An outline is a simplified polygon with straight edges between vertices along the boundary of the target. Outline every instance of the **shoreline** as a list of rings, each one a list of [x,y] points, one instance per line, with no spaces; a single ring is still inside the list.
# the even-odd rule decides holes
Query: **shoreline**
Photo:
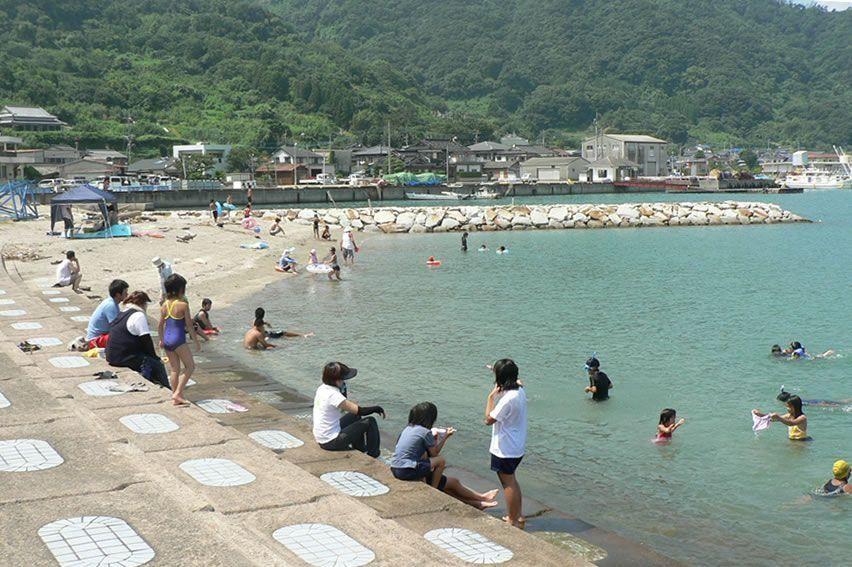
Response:
[[[601,566],[631,564],[670,566],[678,563],[643,544],[594,525],[551,506],[541,500],[524,495],[524,503],[527,526],[526,532],[533,534],[559,546],[567,547],[587,560]],[[224,374],[228,376],[227,385],[267,404],[287,415],[310,427],[310,421],[305,417],[311,413],[313,402],[310,396],[278,381],[261,371],[252,368],[219,351],[212,356],[206,351],[202,354],[211,362],[207,369],[217,375]],[[459,478],[467,485],[477,490],[486,490],[494,487],[494,480],[462,467],[448,466],[447,473]],[[387,465],[386,459],[392,454],[394,445],[393,435],[385,430],[380,430],[382,454],[378,459]],[[506,512],[501,498],[501,505],[483,513],[498,519]]]

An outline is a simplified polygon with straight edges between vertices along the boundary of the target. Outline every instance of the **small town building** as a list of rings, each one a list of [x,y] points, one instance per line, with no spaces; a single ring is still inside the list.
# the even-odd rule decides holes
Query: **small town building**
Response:
[[[137,160],[127,167],[127,174],[134,175],[140,177],[149,177],[153,176],[164,177],[178,177],[181,173],[181,166],[177,159],[170,157],[160,157],[158,158],[153,158]]]
[[[455,156],[450,158],[450,166],[449,170],[450,178],[463,181],[466,180],[481,180],[483,176],[483,166],[484,162],[478,159],[471,153]]]
[[[646,135],[620,134],[600,134],[584,141],[582,148],[582,157],[591,162],[597,162],[601,160],[612,159],[614,163],[628,163],[636,167],[639,176],[652,177],[666,176],[668,174],[666,149],[668,142],[661,139]]]
[[[598,182],[611,182],[637,178],[639,169],[638,165],[624,158],[618,157],[606,157],[588,163],[585,179],[581,176],[581,181]]]
[[[709,174],[709,161],[705,158],[693,158],[683,158],[677,161],[675,165],[680,176],[691,176],[692,177],[699,176],[705,176]]]
[[[264,177],[268,178],[270,183],[275,186],[290,186],[297,185],[299,181],[310,177],[308,167],[301,164],[270,162],[260,165],[256,170],[256,177]]]
[[[501,144],[507,147],[528,146],[531,144],[529,140],[516,135],[515,132],[511,134],[505,135],[500,138],[500,144]]]
[[[379,145],[374,146],[357,148],[352,149],[352,170],[365,171],[380,167],[387,163],[388,153],[394,154],[395,150],[389,146]]]
[[[67,124],[48,112],[39,107],[5,106],[0,109],[0,130],[6,129],[20,131],[52,131],[59,130]]]
[[[491,161],[483,162],[482,167],[484,175],[491,181],[519,181],[521,177],[520,169],[521,161],[516,159],[515,160]]]
[[[19,149],[23,142],[21,138],[10,136],[0,136],[0,183],[4,183],[18,179],[23,178],[23,170],[26,165],[33,163],[32,156],[20,152]]]
[[[172,157],[178,160],[182,160],[194,156],[208,156],[212,159],[211,172],[223,172],[226,168],[227,158],[231,150],[232,146],[228,145],[199,142],[195,144],[181,145],[172,146]]]
[[[520,178],[525,179],[532,179],[541,182],[559,182],[578,181],[581,175],[587,172],[589,162],[580,157],[534,157],[520,163]]]
[[[124,166],[119,165],[89,158],[83,158],[68,163],[51,166],[56,168],[56,177],[67,179],[90,181],[103,176],[123,175],[124,171]],[[40,166],[39,171],[43,170]]]
[[[82,155],[78,150],[70,146],[64,145],[54,145],[47,148],[41,149],[32,149],[20,150],[20,153],[26,153],[32,156],[34,163],[38,165],[44,165],[61,164],[66,163],[80,159]]]
[[[328,171],[325,170],[323,156],[309,149],[296,146],[281,146],[272,156],[272,161],[276,163],[285,164],[297,164],[305,166],[308,172],[307,177],[315,177],[321,173],[334,173],[334,169],[333,165],[328,165]]]
[[[488,141],[484,141],[468,146],[468,150],[474,154],[478,158],[484,161],[505,161],[505,152],[511,148],[511,146],[507,146],[498,142]],[[504,159],[500,160],[496,159],[499,153]]]
[[[353,156],[353,151],[350,149],[329,149],[325,148],[317,149],[312,150],[322,157],[326,166],[326,173],[338,173],[347,175],[352,172]]]
[[[102,161],[124,167],[128,165],[128,157],[123,153],[115,150],[107,149],[92,149],[86,151],[83,157],[98,161]]]

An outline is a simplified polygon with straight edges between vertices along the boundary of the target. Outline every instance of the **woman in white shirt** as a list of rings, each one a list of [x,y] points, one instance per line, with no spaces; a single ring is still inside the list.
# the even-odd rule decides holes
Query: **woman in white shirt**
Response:
[[[321,448],[331,451],[359,450],[375,458],[380,455],[380,439],[378,426],[375,418],[367,416],[378,414],[385,418],[385,412],[381,406],[360,406],[347,399],[341,391],[345,380],[352,379],[358,371],[339,362],[331,362],[324,367],[321,384],[316,391],[313,409],[313,433],[316,441]]]
[[[492,366],[495,377],[495,386],[488,395],[485,413],[485,423],[492,426],[492,435],[490,447],[491,459],[491,470],[496,472],[503,488],[508,514],[503,519],[512,525],[523,529],[526,520],[522,517],[522,492],[514,474],[524,455],[527,430],[527,400],[522,384],[518,379],[518,366],[510,359],[501,359]]]

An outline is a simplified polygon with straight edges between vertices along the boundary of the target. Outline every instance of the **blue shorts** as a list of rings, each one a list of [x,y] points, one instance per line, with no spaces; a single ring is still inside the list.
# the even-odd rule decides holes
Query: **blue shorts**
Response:
[[[523,456],[515,458],[502,458],[491,454],[491,465],[490,467],[492,471],[505,474],[514,474],[516,470],[523,458]]]
[[[422,480],[431,485],[433,478],[433,472],[431,468],[431,462],[427,460],[422,461],[418,461],[416,468],[399,468],[391,467],[391,471],[394,477],[400,480],[409,481],[418,481]],[[443,492],[447,481],[446,476],[442,475],[438,485],[438,490]]]

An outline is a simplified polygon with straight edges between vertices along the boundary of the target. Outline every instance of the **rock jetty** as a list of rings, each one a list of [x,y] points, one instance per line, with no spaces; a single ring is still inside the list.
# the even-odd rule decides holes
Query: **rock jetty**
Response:
[[[481,206],[416,207],[350,208],[313,210],[307,209],[280,211],[281,215],[298,224],[310,224],[315,214],[326,224],[347,227],[364,232],[407,233],[555,229],[580,229],[679,226],[733,225],[809,222],[811,221],[771,203],[726,201],[721,203],[703,202],[680,202],[607,204],[572,204]]]

